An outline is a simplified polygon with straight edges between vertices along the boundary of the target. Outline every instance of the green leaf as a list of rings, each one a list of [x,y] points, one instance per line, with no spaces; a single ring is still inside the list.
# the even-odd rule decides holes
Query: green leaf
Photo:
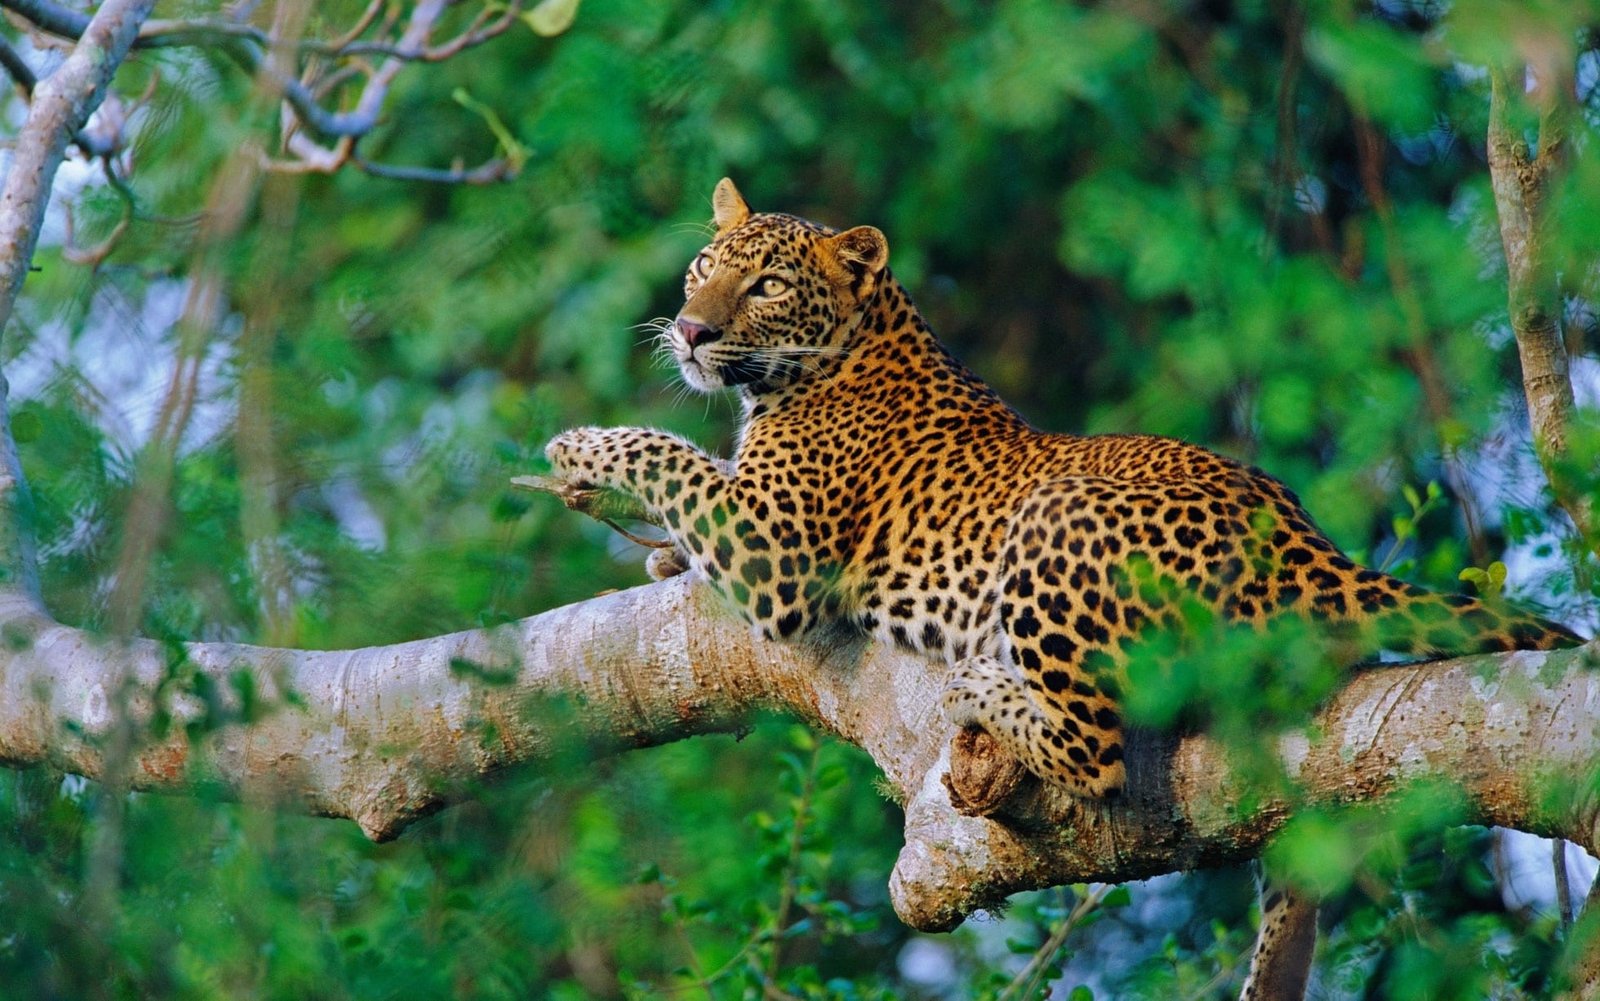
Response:
[[[1468,567],[1459,572],[1458,579],[1471,584],[1483,595],[1489,597],[1496,597],[1502,595],[1507,577],[1507,567],[1502,561],[1495,561],[1486,568]]]
[[[22,410],[14,415],[12,421],[12,431],[15,441],[19,444],[29,443],[38,439],[43,430],[43,422],[39,415],[31,410]]]
[[[1335,80],[1340,88],[1358,110],[1389,126],[1407,129],[1425,128],[1433,114],[1434,70],[1424,62],[1424,50],[1417,38],[1374,21],[1362,20],[1349,23],[1323,23],[1307,33],[1306,54]]]
[[[543,0],[532,9],[522,14],[522,18],[535,33],[544,37],[551,37],[564,33],[574,22],[581,0]]]

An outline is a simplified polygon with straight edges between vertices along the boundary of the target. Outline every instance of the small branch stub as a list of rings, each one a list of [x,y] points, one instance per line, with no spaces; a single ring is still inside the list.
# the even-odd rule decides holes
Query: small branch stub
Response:
[[[601,522],[635,543],[654,550],[669,550],[673,548],[671,541],[642,537],[622,527],[618,522],[635,521],[662,527],[654,514],[630,496],[617,491],[589,486],[538,475],[512,477],[510,481],[515,488],[554,495],[569,509]]]

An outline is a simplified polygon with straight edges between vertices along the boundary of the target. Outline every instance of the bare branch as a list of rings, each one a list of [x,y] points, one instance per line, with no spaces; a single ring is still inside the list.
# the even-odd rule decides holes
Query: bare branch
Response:
[[[498,156],[471,170],[458,165],[445,169],[386,165],[355,157],[355,141],[371,133],[380,123],[382,110],[395,77],[408,64],[441,62],[498,37],[516,24],[524,0],[513,0],[504,6],[486,4],[463,30],[441,42],[432,42],[432,32],[450,4],[449,0],[420,0],[411,12],[399,37],[391,41],[384,37],[394,25],[389,19],[379,28],[379,39],[361,39],[387,5],[372,3],[346,33],[333,41],[302,39],[288,41],[247,22],[221,19],[151,20],[142,26],[135,47],[212,47],[224,53],[286,105],[282,130],[289,161],[263,157],[263,168],[282,173],[332,173],[354,160],[368,175],[392,179],[441,183],[488,184],[516,175],[515,164]],[[351,110],[333,111],[321,104],[327,80],[298,77],[293,66],[280,66],[271,55],[281,46],[298,55],[338,62],[382,55],[384,61],[368,74]],[[46,0],[5,0],[2,4],[46,32],[75,39],[89,23],[82,14]],[[347,75],[353,68],[347,64],[327,71],[332,79]],[[104,155],[112,150],[91,142],[84,149],[93,155]],[[305,129],[329,143],[325,145],[304,134]],[[0,50],[0,65],[6,65],[6,53]]]
[[[410,61],[437,62],[449,59],[462,52],[480,45],[504,33],[515,23],[522,9],[522,0],[512,0],[497,12],[493,6],[486,5],[467,28],[453,38],[441,43],[412,49],[380,42],[347,41],[339,44],[310,45],[308,50],[331,56],[384,55]]]
[[[36,78],[31,68],[8,40],[0,35],[0,65],[12,79],[23,98],[31,98]]]
[[[1363,111],[1356,109],[1354,125],[1357,156],[1363,187],[1379,224],[1390,288],[1407,327],[1408,343],[1399,356],[1418,379],[1426,412],[1435,431],[1447,481],[1460,507],[1474,564],[1486,565],[1491,557],[1457,446],[1449,429],[1456,422],[1451,394],[1433,346],[1434,339],[1403,243],[1393,204],[1383,180],[1384,138]]]
[[[480,185],[492,184],[515,177],[517,172],[512,163],[504,157],[494,157],[473,168],[466,168],[458,164],[449,168],[434,168],[377,163],[356,154],[354,161],[361,170],[368,175],[387,179],[433,183]]]
[[[370,27],[382,3],[371,4],[358,21],[340,39],[329,41],[307,39],[299,41],[294,47],[301,53],[337,58],[355,56],[386,56],[409,62],[441,62],[496,38],[514,25],[523,7],[523,0],[513,0],[502,8],[486,4],[469,25],[454,37],[437,44],[408,44],[404,41],[361,40],[360,36]],[[268,32],[246,22],[214,19],[163,19],[147,21],[134,46],[138,48],[180,47],[218,47],[225,41],[246,41],[264,50],[273,46],[274,40]]]
[[[370,0],[362,14],[350,28],[345,33],[329,43],[336,51],[353,42],[362,36],[376,20],[379,13],[383,12],[387,6],[384,0]]]

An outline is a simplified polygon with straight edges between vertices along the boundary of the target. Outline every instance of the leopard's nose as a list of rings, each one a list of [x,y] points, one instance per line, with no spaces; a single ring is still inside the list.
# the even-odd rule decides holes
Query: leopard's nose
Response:
[[[675,322],[678,330],[688,347],[692,349],[699,345],[713,342],[721,338],[721,331],[701,323],[679,317]]]

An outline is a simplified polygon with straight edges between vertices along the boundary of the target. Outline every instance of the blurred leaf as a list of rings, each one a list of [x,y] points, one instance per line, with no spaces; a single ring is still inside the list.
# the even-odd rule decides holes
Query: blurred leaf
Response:
[[[1368,114],[1387,126],[1414,130],[1426,126],[1433,113],[1432,73],[1417,42],[1392,28],[1372,20],[1361,19],[1345,23],[1324,20],[1308,32],[1305,48],[1310,59],[1333,77],[1358,111]]]
[[[521,17],[537,35],[547,37],[556,36],[568,30],[574,21],[580,4],[580,0],[541,0],[533,8],[522,13]]]

